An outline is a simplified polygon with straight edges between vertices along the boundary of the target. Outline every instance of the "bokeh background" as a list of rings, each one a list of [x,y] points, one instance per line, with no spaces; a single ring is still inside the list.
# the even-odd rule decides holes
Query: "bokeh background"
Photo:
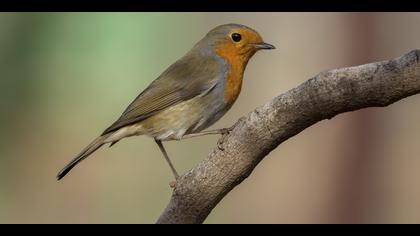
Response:
[[[214,26],[231,22],[245,24],[259,31],[266,41],[275,45],[277,50],[260,52],[249,63],[242,92],[234,107],[213,128],[229,127],[239,118],[273,97],[294,87],[320,72],[328,69],[355,65],[396,57],[420,46],[420,14],[412,13],[0,13],[0,20],[0,223],[154,223],[172,195],[168,184],[172,179],[172,174],[153,140],[147,137],[135,137],[127,139],[110,148],[102,148],[76,168],[59,183],[55,178],[56,173],[86,145],[116,119],[130,102],[169,65],[184,54]],[[385,108],[372,108],[340,115],[331,120],[319,122],[281,145],[260,163],[250,177],[225,197],[207,219],[205,223],[420,223],[420,154],[420,96],[413,96]],[[207,155],[217,142],[218,136],[208,136],[177,142],[170,142],[165,145],[179,172],[186,172]]]

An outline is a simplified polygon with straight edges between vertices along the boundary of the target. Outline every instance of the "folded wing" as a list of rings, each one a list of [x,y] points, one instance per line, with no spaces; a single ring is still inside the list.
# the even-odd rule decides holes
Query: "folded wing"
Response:
[[[176,62],[165,71],[142,92],[126,109],[117,121],[104,131],[102,135],[109,133],[131,124],[136,123],[149,117],[167,108],[179,103],[204,94],[213,88],[221,79],[226,69],[219,61],[211,57],[196,56],[188,54]]]

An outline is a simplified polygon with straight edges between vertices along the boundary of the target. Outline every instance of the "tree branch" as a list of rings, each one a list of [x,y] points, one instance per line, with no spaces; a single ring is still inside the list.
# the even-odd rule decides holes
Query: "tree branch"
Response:
[[[221,144],[212,151],[207,157],[191,170],[179,178],[173,192],[170,202],[156,223],[202,223],[217,204],[226,194],[248,177],[258,163],[278,145],[319,121],[332,118],[338,114],[368,107],[384,107],[411,95],[420,93],[420,50],[415,50],[396,59],[347,68],[336,69],[321,73],[293,89],[276,97],[264,105],[255,109],[246,117],[241,118],[234,126],[233,130],[227,135],[222,137]]]

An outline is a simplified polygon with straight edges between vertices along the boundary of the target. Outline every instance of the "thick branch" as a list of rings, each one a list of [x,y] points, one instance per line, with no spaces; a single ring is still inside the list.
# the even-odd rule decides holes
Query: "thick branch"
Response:
[[[259,162],[278,145],[319,121],[331,118],[341,113],[352,111],[368,107],[384,107],[408,96],[420,93],[420,50],[415,50],[396,59],[353,67],[332,70],[321,73],[305,82],[299,86],[273,99],[237,122],[232,132],[223,138],[223,143],[212,151],[207,158],[202,161],[190,171],[179,178],[170,202],[156,223],[202,223],[211,211],[223,197],[237,185],[247,178]]]

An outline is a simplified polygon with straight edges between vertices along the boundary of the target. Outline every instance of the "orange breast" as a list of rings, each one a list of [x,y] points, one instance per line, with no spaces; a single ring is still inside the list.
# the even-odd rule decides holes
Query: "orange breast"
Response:
[[[242,84],[243,75],[243,71],[241,71],[237,69],[231,69],[228,73],[226,80],[225,91],[225,97],[226,101],[230,104],[233,104],[236,100],[240,93]]]
[[[236,100],[240,93],[242,85],[242,81],[245,67],[248,61],[248,58],[240,56],[236,52],[234,48],[230,48],[225,46],[220,48],[216,50],[217,54],[224,58],[228,62],[229,66],[229,71],[228,71],[225,83],[225,90],[224,95],[226,100],[228,104],[232,105]]]

